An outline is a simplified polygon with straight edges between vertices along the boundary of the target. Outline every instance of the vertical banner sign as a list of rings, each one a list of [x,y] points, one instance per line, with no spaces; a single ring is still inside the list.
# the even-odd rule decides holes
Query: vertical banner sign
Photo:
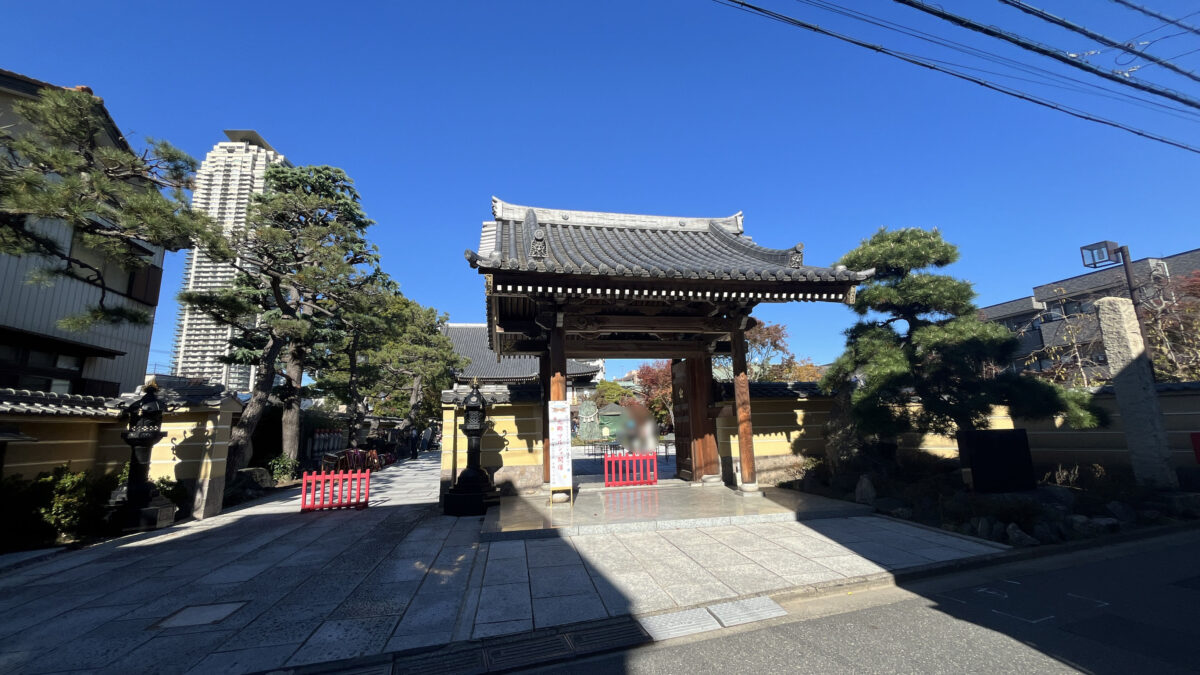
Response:
[[[548,405],[549,411],[550,469],[550,488],[573,488],[570,415],[570,404],[565,401],[550,401]]]

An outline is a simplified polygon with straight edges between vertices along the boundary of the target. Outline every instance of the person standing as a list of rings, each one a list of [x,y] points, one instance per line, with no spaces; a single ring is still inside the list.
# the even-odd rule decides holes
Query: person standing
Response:
[[[409,436],[408,440],[410,455],[410,459],[414,460],[418,458],[418,452],[419,434],[415,425],[416,424],[410,426],[409,431]]]

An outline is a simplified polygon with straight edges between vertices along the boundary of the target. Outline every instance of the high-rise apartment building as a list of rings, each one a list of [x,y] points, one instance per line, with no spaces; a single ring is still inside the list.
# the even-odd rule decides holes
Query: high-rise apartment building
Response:
[[[225,130],[229,141],[218,143],[206,156],[197,174],[192,206],[207,213],[228,232],[244,227],[252,193],[262,193],[265,185],[265,170],[272,163],[287,163],[255,130]],[[174,375],[224,384],[228,391],[249,391],[254,373],[252,367],[222,363],[221,358],[227,354],[233,328],[218,323],[204,313],[185,306],[180,308],[174,350]],[[184,291],[199,291],[227,287],[233,283],[235,272],[230,266],[213,261],[201,249],[190,250],[185,268]]]

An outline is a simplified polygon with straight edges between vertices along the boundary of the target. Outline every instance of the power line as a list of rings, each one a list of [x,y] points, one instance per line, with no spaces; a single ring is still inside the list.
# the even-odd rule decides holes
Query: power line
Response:
[[[801,28],[899,59],[903,61],[979,85],[991,90],[999,92],[1082,119],[1117,128],[1142,137],[1195,153],[1200,155],[1200,148],[1178,141],[1059,104],[1037,96],[942,67],[916,56],[900,52],[825,29],[813,24],[739,0],[713,0],[720,4],[761,16],[795,27]]]
[[[1112,0],[1115,2],[1130,9],[1159,20],[1164,21],[1172,25],[1176,25],[1190,32],[1200,35],[1200,27],[1193,26],[1183,23],[1180,19],[1175,19],[1143,6],[1134,3],[1127,0]],[[1186,15],[1191,16],[1192,14]]]
[[[1200,121],[1200,111],[1179,108],[1166,102],[1140,96],[1129,92],[1111,89],[1100,84],[999,55],[979,48],[848,8],[820,0],[796,0],[800,3],[895,32],[968,55],[1028,73],[1069,83],[1065,85],[1041,81],[1042,86],[1050,86],[1069,91],[1094,94],[1115,100],[1125,99],[1132,104],[1166,114],[1191,121]],[[1074,84],[1096,90],[1091,93]],[[957,64],[953,65],[974,70],[982,70]],[[1009,75],[1000,75],[1016,79],[1024,79]]]
[[[1000,29],[978,23],[970,19],[950,13],[917,0],[892,0],[898,3],[926,13],[964,28],[1006,41],[1024,49],[1049,57],[1076,68],[1084,70],[1098,76],[1163,97],[1200,110],[1200,101],[1170,89],[1129,77],[1108,72],[1089,63],[1073,58],[1065,52],[1034,42],[1023,37]]]
[[[1027,4],[1019,0],[998,0],[1002,3],[1050,23],[1075,32],[1106,46],[1120,49],[1127,52],[1135,54],[1154,64],[1159,65],[1171,71],[1189,78],[1200,83],[1200,76],[1193,72],[1182,68],[1167,60],[1161,59],[1146,52],[1130,49],[1128,45],[1123,44],[1087,28]]]

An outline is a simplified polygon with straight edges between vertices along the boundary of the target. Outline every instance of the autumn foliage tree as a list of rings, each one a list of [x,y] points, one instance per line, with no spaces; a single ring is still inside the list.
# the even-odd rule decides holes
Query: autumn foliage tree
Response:
[[[640,365],[637,371],[637,379],[639,384],[638,399],[654,416],[659,423],[668,423],[671,419],[672,395],[672,377],[670,360],[660,360]]]
[[[761,322],[745,332],[747,347],[747,370],[751,381],[798,381],[813,382],[821,379],[821,369],[808,357],[796,357],[789,348],[788,343],[789,334],[785,325]],[[728,381],[732,379],[732,361],[729,356],[714,358],[714,371],[717,378]]]

